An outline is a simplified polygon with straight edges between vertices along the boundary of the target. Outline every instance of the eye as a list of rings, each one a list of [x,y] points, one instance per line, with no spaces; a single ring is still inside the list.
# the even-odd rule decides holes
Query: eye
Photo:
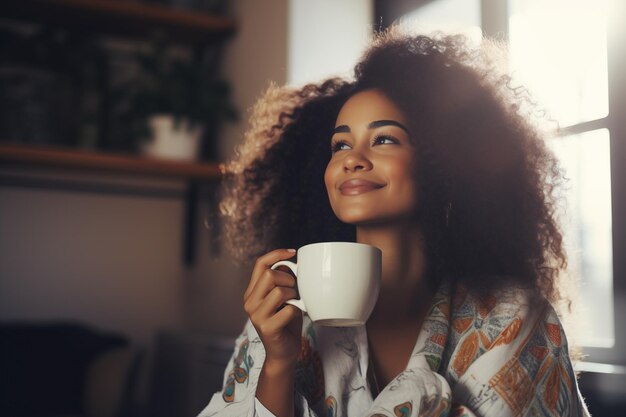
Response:
[[[340,141],[333,141],[331,144],[331,149],[332,153],[334,153],[338,151],[343,150],[342,146],[346,145],[347,147],[347,143],[339,140]]]
[[[373,140],[372,145],[379,144],[389,144],[389,143],[393,144],[397,144],[399,140],[397,140],[391,136],[387,135],[379,135],[381,136],[376,136]],[[385,143],[383,142],[388,141],[390,142]]]

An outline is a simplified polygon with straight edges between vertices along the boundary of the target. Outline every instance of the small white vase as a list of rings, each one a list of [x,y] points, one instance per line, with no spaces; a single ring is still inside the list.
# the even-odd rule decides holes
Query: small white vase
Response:
[[[151,139],[144,143],[142,147],[142,153],[147,156],[156,158],[186,161],[193,161],[198,159],[200,150],[200,144],[202,133],[202,127],[198,124],[194,124],[185,118],[181,119],[176,125],[174,116],[169,114],[159,114],[149,117],[148,122],[149,129],[152,133]]]

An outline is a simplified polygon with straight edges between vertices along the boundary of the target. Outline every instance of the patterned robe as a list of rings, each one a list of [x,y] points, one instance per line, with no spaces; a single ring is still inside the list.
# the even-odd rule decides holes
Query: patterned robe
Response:
[[[588,416],[569,357],[566,338],[556,313],[549,303],[533,291],[517,289],[499,292],[494,296],[478,298],[461,289],[452,295],[445,284],[435,296],[405,370],[395,377],[374,399],[367,379],[368,347],[365,327],[337,328],[317,326],[304,316],[302,351],[296,368],[295,415],[311,417],[412,416]],[[226,370],[222,392],[216,393],[199,416],[259,416],[255,406],[255,390],[265,354],[262,343],[249,320],[238,340],[233,357]]]

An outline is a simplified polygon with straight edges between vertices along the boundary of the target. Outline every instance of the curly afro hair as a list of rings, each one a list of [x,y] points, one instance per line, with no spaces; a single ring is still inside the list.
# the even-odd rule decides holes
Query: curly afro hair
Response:
[[[445,278],[482,294],[510,284],[538,290],[552,302],[560,299],[557,281],[560,272],[567,264],[561,234],[555,218],[557,188],[562,178],[555,157],[546,147],[541,131],[530,122],[528,110],[534,108],[524,89],[511,87],[511,78],[500,71],[502,48],[486,40],[476,48],[460,35],[409,35],[396,27],[377,35],[355,68],[354,79],[334,78],[296,88],[271,86],[254,106],[244,143],[237,148],[233,159],[223,166],[225,196],[219,208],[226,221],[226,238],[235,260],[247,262],[275,248],[301,247],[306,244],[325,241],[356,241],[356,226],[340,222],[331,209],[324,183],[324,171],[331,157],[330,140],[338,112],[346,100],[358,91],[374,88],[380,90],[406,114],[416,147],[416,176],[419,200],[415,216],[423,234],[428,262],[427,278],[433,287]]]

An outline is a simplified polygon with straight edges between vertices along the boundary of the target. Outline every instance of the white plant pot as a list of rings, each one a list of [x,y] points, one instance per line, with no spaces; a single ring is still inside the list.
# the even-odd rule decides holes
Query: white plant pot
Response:
[[[202,127],[197,124],[193,124],[187,119],[182,119],[176,126],[174,117],[168,114],[152,115],[148,120],[148,125],[152,135],[149,141],[145,142],[142,147],[142,153],[147,156],[156,158],[189,161],[197,160],[199,156],[202,131]]]

